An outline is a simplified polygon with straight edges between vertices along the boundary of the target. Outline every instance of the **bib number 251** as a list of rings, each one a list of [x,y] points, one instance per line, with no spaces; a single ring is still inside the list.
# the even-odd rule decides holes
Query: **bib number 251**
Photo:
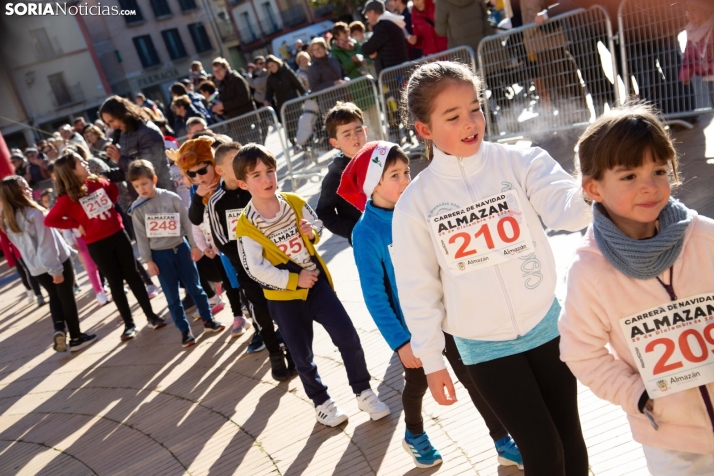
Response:
[[[504,216],[497,222],[496,227],[497,233],[500,239],[505,243],[511,243],[518,240],[520,236],[520,227],[517,220],[511,216]],[[461,244],[454,256],[457,259],[477,254],[477,250],[474,248],[469,249],[472,239],[472,233],[460,232],[451,236],[449,240],[449,244],[453,244],[461,240]],[[474,238],[483,237],[486,243],[487,249],[494,249],[495,247],[489,223],[484,223],[473,235]]]

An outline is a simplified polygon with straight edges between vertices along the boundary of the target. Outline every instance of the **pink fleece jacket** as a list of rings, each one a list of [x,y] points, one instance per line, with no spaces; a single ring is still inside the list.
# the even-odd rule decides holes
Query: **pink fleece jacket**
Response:
[[[591,226],[578,250],[567,279],[567,293],[559,324],[561,336],[560,347],[561,357],[578,379],[599,397],[621,407],[627,413],[634,439],[641,444],[659,448],[699,454],[714,454],[714,431],[712,422],[699,389],[695,388],[668,395],[654,400],[653,416],[659,425],[659,430],[654,429],[644,415],[639,412],[637,405],[645,386],[621,330],[619,320],[670,301],[669,295],[656,279],[640,280],[629,278],[617,270],[607,261],[598,248]],[[673,283],[675,293],[680,299],[714,291],[714,221],[691,212],[695,216],[686,231],[683,251],[674,264]],[[707,385],[710,399],[714,401],[714,382]],[[659,278],[666,282],[669,278],[668,270]]]

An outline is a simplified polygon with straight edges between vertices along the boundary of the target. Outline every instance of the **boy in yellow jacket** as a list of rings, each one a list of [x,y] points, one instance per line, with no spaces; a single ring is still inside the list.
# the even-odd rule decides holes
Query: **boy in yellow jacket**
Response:
[[[317,371],[312,348],[313,332],[313,321],[322,324],[341,353],[350,384],[356,396],[359,409],[368,413],[373,421],[382,418],[390,413],[388,406],[379,400],[370,387],[370,379],[359,337],[349,317],[335,294],[328,268],[313,246],[319,241],[322,225],[304,199],[293,193],[277,193],[276,159],[266,148],[257,144],[247,144],[241,148],[234,158],[233,167],[239,186],[251,193],[252,198],[239,217],[236,230],[239,255],[246,272],[263,287],[271,315],[280,328],[284,339],[291,351],[296,368],[308,396],[315,403],[317,421],[333,428],[349,418],[331,399]]]

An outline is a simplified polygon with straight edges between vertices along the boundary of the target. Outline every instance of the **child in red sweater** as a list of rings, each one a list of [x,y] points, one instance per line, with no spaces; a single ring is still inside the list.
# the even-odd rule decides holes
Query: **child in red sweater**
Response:
[[[129,304],[124,292],[123,281],[127,282],[147,318],[149,327],[156,329],[166,326],[165,322],[153,312],[146,289],[137,271],[132,247],[123,225],[122,220],[114,207],[118,197],[118,189],[115,184],[89,173],[86,162],[74,152],[68,151],[54,163],[54,172],[57,185],[57,201],[45,218],[45,226],[62,229],[77,228],[83,236],[91,257],[108,281],[113,299],[125,324],[125,329],[120,337],[123,342],[134,337],[136,330]]]

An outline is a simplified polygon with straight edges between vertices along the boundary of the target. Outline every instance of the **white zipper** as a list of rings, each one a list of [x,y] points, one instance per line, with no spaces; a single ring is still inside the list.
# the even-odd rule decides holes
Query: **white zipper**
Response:
[[[522,335],[517,323],[514,310],[504,281],[500,269],[500,265],[494,265],[495,273],[505,299],[513,327],[517,334],[517,338],[520,338]],[[471,188],[462,162],[463,158],[461,157],[457,157],[461,175],[470,196],[472,202],[476,202],[477,198]]]

